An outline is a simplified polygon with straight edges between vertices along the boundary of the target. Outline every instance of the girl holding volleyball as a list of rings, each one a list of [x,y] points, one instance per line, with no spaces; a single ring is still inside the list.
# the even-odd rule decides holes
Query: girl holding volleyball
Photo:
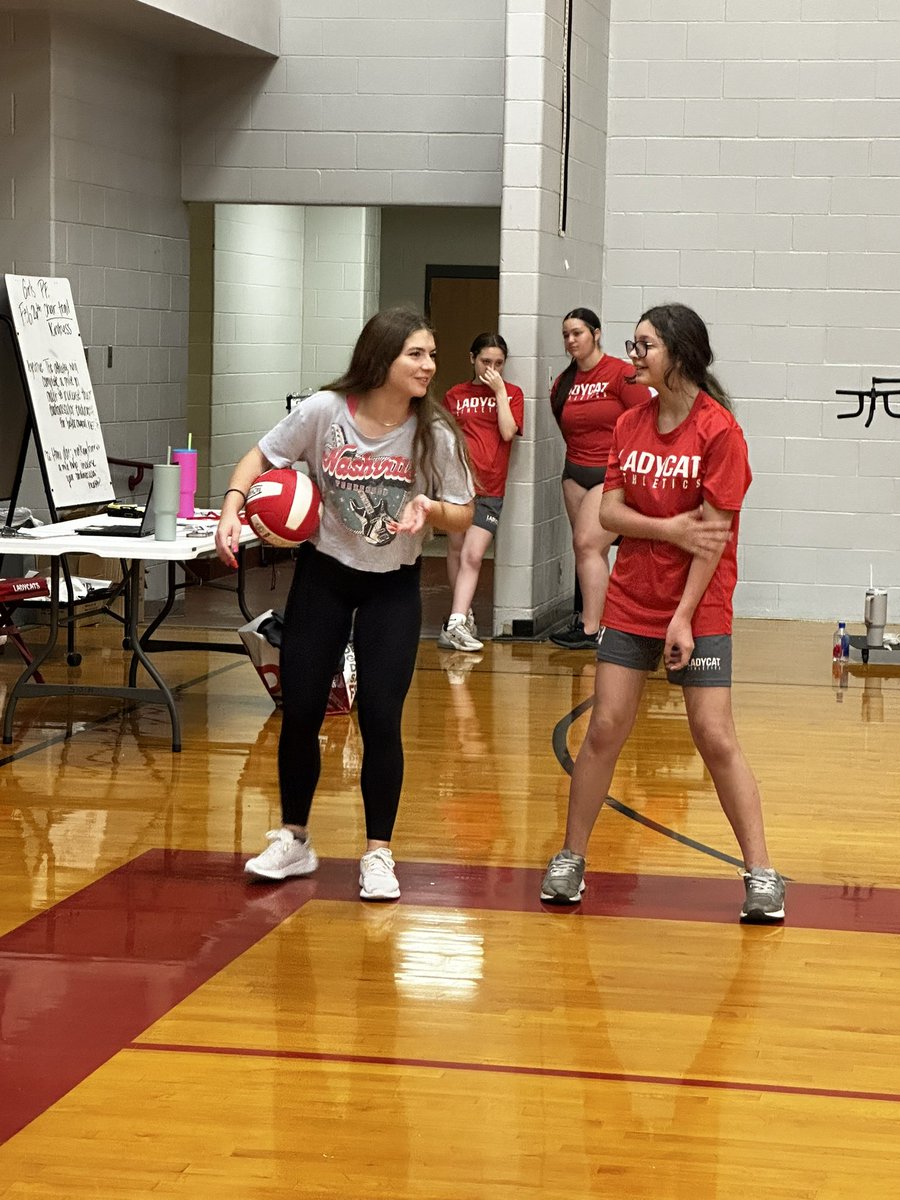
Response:
[[[413,675],[421,622],[419,555],[428,526],[459,534],[471,525],[474,489],[464,446],[455,427],[427,390],[435,371],[435,335],[417,312],[392,308],[371,317],[359,337],[346,372],[326,388],[303,401],[240,460],[231,476],[216,536],[219,557],[232,566],[240,530],[239,511],[254,480],[266,469],[305,463],[324,500],[319,530],[300,549],[285,613],[281,659],[283,717],[278,756],[283,826],[268,834],[269,847],[245,864],[249,873],[272,881],[311,874],[319,864],[308,833],[308,818],[320,771],[319,736],[331,684],[352,629],[357,670],[358,719],[364,750],[360,781],[366,820],[366,849],[360,861],[360,895],[367,900],[391,900],[400,896],[390,845],[403,780],[402,709]]]
[[[615,428],[600,512],[604,528],[623,537],[609,585],[598,643],[594,698],[589,727],[572,774],[564,848],[549,862],[540,897],[551,903],[577,903],[582,896],[587,843],[611,782],[619,753],[634,724],[646,676],[663,659],[669,681],[682,687],[691,735],[713,780],[720,803],[739,843],[744,863],[745,900],[740,918],[761,923],[784,918],[784,881],[769,861],[758,787],[737,740],[731,708],[732,599],[737,579],[736,548],[740,507],[751,480],[746,444],[724,391],[709,370],[713,357],[705,324],[694,311],[681,304],[665,304],[645,311],[627,348],[637,381],[656,389],[657,398],[622,415]]]
[[[451,614],[438,639],[438,646],[444,649],[472,652],[482,649],[471,618],[471,608],[484,556],[498,528],[508,472],[512,439],[522,432],[524,417],[524,397],[520,388],[504,380],[503,376],[508,350],[506,342],[497,333],[481,333],[469,347],[474,376],[470,382],[456,385],[448,391],[443,405],[454,417],[465,439],[472,463],[477,492],[472,526],[463,533],[450,532],[447,565],[452,594]]]
[[[566,649],[595,649],[609,576],[609,550],[617,535],[602,526],[599,511],[613,429],[619,417],[628,409],[648,401],[650,393],[644,384],[632,381],[631,365],[602,351],[600,318],[589,308],[576,308],[567,313],[562,322],[563,344],[572,361],[551,387],[551,408],[567,446],[562,479],[563,498],[572,530],[577,579],[581,596],[581,614],[568,630],[550,636],[554,643]]]

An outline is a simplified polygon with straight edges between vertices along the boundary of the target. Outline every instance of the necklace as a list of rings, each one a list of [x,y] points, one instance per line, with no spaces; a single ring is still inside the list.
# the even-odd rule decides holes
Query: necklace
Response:
[[[364,411],[362,415],[368,419],[376,423],[385,428],[394,428],[399,426],[409,419],[409,412],[401,420],[390,422],[388,422],[376,417],[373,415]]]

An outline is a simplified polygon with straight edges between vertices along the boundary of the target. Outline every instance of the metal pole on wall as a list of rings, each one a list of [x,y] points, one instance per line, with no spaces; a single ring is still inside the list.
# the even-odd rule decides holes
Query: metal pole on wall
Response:
[[[571,122],[571,65],[572,43],[572,24],[574,0],[565,0],[564,11],[563,42],[562,136],[561,141],[560,184],[560,194],[558,231],[560,236],[565,236],[567,224],[568,183]]]

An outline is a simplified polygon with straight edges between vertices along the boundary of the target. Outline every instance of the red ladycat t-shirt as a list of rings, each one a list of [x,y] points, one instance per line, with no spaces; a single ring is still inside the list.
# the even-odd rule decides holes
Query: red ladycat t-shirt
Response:
[[[665,518],[698,508],[704,500],[721,510],[735,513],[731,537],[691,621],[693,637],[731,633],[732,623],[732,598],[737,579],[738,514],[751,480],[746,441],[733,415],[701,390],[687,418],[671,433],[658,432],[658,400],[622,415],[616,426],[603,491],[623,489],[625,502],[633,509],[649,517]],[[692,558],[686,551],[665,541],[624,537],[619,548],[607,594],[602,623],[620,631],[652,637],[663,637],[684,591]]]
[[[566,458],[576,465],[599,467],[606,466],[613,430],[619,417],[627,410],[648,401],[651,394],[646,386],[625,382],[634,373],[631,364],[605,354],[590,372],[577,372],[560,416],[560,426],[566,445]],[[558,378],[550,391],[553,396],[558,385]]]
[[[505,441],[500,434],[497,417],[496,397],[492,389],[484,384],[474,381],[456,385],[447,392],[443,402],[444,406],[456,420],[465,439],[473,465],[477,494],[488,497],[502,497],[505,491],[512,441]],[[516,385],[504,381],[512,415],[516,422],[518,436],[523,432],[524,412],[524,394]]]

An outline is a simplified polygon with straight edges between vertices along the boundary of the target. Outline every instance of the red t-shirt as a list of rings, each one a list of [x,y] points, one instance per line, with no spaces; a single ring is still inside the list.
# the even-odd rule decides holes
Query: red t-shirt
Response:
[[[625,382],[634,373],[631,364],[605,354],[590,372],[577,372],[560,416],[560,426],[566,445],[566,457],[575,465],[599,467],[606,465],[614,428],[618,419],[626,410],[646,402],[652,395],[646,386]],[[555,393],[559,381],[557,378],[551,390],[551,396]]]
[[[512,442],[501,438],[498,424],[496,398],[492,389],[484,384],[473,381],[456,385],[447,392],[443,402],[444,406],[456,420],[465,439],[473,465],[477,494],[488,497],[503,497],[505,490]],[[512,415],[517,425],[517,433],[521,436],[524,420],[524,396],[522,390],[514,384],[504,382]]]
[[[658,432],[658,400],[624,414],[615,427],[604,491],[623,489],[626,504],[646,516],[664,518],[695,509],[705,500],[718,509],[735,513],[731,537],[691,621],[693,637],[731,633],[732,599],[737,580],[738,511],[752,479],[744,435],[732,414],[701,390],[686,420],[669,433]],[[652,637],[663,637],[685,588],[692,555],[666,541],[625,537],[619,547],[606,599],[602,623],[620,631]]]

